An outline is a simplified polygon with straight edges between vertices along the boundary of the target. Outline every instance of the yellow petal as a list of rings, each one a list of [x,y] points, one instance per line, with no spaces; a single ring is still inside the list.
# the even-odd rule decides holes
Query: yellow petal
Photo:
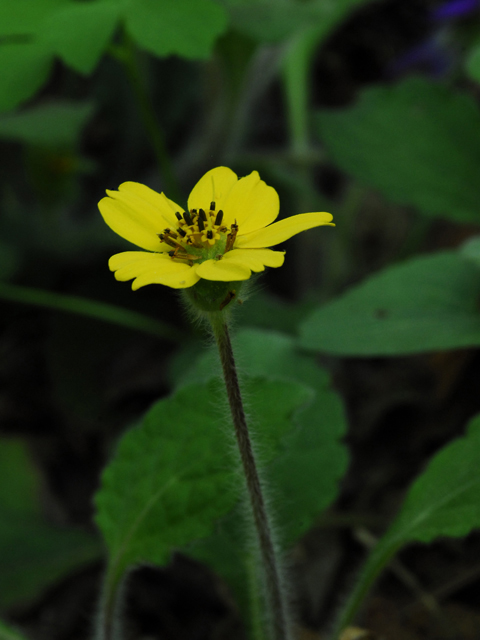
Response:
[[[262,228],[270,224],[277,218],[279,211],[279,198],[277,192],[260,179],[258,172],[254,171],[248,176],[241,178],[237,183],[233,185],[225,199],[222,207],[224,211],[224,223],[227,227],[236,221],[239,227],[239,233],[244,235]]]
[[[223,203],[234,184],[236,184],[238,179],[236,174],[232,170],[227,167],[216,167],[205,174],[197,183],[190,194],[188,201],[188,209],[201,209],[208,210],[212,201],[216,202],[216,210],[224,209]]]
[[[119,187],[119,191],[107,191],[108,197],[102,199],[99,203],[99,209],[105,221],[117,234],[136,245],[151,251],[158,251],[162,248],[157,234],[162,232],[167,227],[176,226],[176,219],[172,210],[177,206],[170,201],[162,194],[158,194],[147,187],[136,183],[124,183]]]
[[[242,265],[222,260],[208,260],[197,266],[196,274],[204,279],[218,281],[232,281],[245,280],[249,278],[251,274],[251,272],[249,268]]]
[[[275,223],[263,229],[245,235],[237,236],[235,243],[235,248],[262,248],[276,245],[305,230],[315,227],[324,225],[335,226],[331,221],[332,215],[325,212],[315,212],[296,215]]]
[[[272,267],[281,267],[284,261],[284,252],[280,251],[273,251],[269,249],[234,249],[223,256],[222,261],[243,266],[248,268],[255,272],[263,271],[265,266]]]
[[[162,284],[175,288],[193,286],[199,279],[193,268],[186,264],[174,261],[168,256],[163,254],[130,251],[114,255],[109,259],[109,268],[115,272],[115,278],[120,281],[135,279],[132,285],[132,289],[137,289],[148,284]]]

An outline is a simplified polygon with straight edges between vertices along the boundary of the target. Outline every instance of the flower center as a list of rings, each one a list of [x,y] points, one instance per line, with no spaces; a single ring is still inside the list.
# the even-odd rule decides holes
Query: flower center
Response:
[[[207,212],[203,209],[192,209],[181,214],[179,212],[175,214],[178,220],[178,226],[175,230],[168,228],[158,235],[161,241],[172,247],[168,254],[172,259],[190,262],[197,261],[203,262],[208,259],[221,259],[223,254],[232,249],[238,232],[238,225],[235,223],[230,226],[230,231],[222,223],[224,214],[222,210],[216,211],[216,203],[212,201]]]

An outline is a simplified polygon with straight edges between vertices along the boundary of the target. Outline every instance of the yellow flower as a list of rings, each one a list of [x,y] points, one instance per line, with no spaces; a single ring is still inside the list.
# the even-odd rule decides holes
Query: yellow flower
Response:
[[[245,177],[238,179],[236,174],[227,167],[218,167],[206,173],[195,186],[188,199],[188,210],[184,211],[179,205],[144,185],[133,182],[122,183],[117,191],[107,191],[108,196],[99,201],[99,209],[106,223],[119,235],[145,250],[119,253],[110,258],[109,265],[117,280],[126,281],[133,279],[132,289],[155,283],[181,289],[191,287],[201,279],[227,282],[248,280],[254,272],[264,271],[265,267],[280,267],[284,261],[284,252],[267,248],[283,242],[299,232],[321,225],[332,225],[330,213],[307,213],[294,216],[274,223],[279,213],[279,198],[275,190],[262,181],[256,171]]]

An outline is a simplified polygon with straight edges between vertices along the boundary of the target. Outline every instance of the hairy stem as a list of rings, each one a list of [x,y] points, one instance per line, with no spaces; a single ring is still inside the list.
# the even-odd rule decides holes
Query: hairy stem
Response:
[[[263,567],[268,610],[274,640],[291,640],[290,624],[286,599],[282,586],[281,574],[272,536],[270,523],[247,424],[238,379],[231,342],[224,314],[220,312],[208,314],[219,351],[230,408],[251,506]]]

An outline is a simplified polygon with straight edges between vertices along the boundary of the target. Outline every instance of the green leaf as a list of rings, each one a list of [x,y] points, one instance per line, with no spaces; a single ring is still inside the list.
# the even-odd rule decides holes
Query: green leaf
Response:
[[[0,640],[27,640],[27,638],[16,629],[7,624],[0,620]]]
[[[480,267],[480,236],[473,236],[466,241],[460,248],[460,253],[462,257],[476,265],[478,267]]]
[[[49,14],[39,29],[38,33],[40,41],[58,55],[68,65],[80,73],[88,75],[93,71],[109,43],[112,36],[120,14],[120,8],[117,3],[104,1],[92,1],[88,2],[72,2],[53,13]]]
[[[129,0],[124,15],[128,31],[136,41],[140,47],[157,56],[166,56],[174,54],[187,58],[207,58],[211,53],[216,39],[223,33],[227,26],[225,10],[212,0],[150,0]]]
[[[0,484],[0,564],[2,568],[0,575],[0,607],[7,607],[19,601],[24,601],[37,597],[40,592],[55,581],[60,579],[79,566],[98,557],[100,551],[98,541],[92,536],[84,532],[69,528],[54,527],[44,520],[39,510],[38,488],[40,484],[40,479],[29,458],[24,444],[19,441],[3,439],[0,443],[0,476],[3,480]]]
[[[50,14],[54,12],[59,8],[67,4],[68,0],[20,0],[17,2],[0,1],[0,36],[17,36],[35,33],[40,22]]]
[[[49,104],[45,104],[17,113],[7,114],[0,116],[0,138],[13,140],[29,144],[42,146],[47,148],[56,147],[74,147],[83,129],[93,113],[93,105],[67,102],[58,102]]]
[[[278,42],[298,31],[314,25],[318,28],[318,38],[320,42],[354,7],[364,4],[366,0],[336,0],[336,2],[330,2],[323,0],[315,0],[308,2],[297,2],[293,0],[223,0],[223,4],[227,7],[233,27],[251,37],[261,42]]]
[[[97,522],[104,535],[111,556],[110,567],[111,580],[116,583],[129,565],[140,562],[165,563],[173,549],[183,546],[195,539],[208,536],[213,530],[215,521],[231,509],[240,496],[235,479],[237,463],[231,456],[231,438],[225,435],[225,394],[223,386],[214,380],[207,384],[184,387],[173,396],[155,404],[140,426],[127,433],[120,442],[116,456],[104,472],[101,489],[96,498],[98,511]],[[251,391],[249,406],[257,430],[265,435],[266,448],[264,456],[271,459],[272,435],[276,428],[281,435],[288,429],[292,412],[305,401],[308,393],[303,386],[285,382],[274,383],[259,379],[247,381]]]
[[[419,78],[410,78],[395,86],[370,88],[364,91],[358,104],[348,109],[319,112],[316,119],[319,134],[333,160],[345,171],[356,178],[363,184],[377,189],[393,202],[415,206],[424,214],[446,217],[465,222],[480,220],[478,205],[480,198],[480,185],[477,168],[480,163],[480,113],[473,97],[452,90],[438,83]]]
[[[51,52],[42,45],[33,43],[6,43],[0,44],[0,112],[9,110],[14,108],[26,100],[42,86],[49,74],[53,57]]]
[[[349,624],[373,582],[385,566],[398,550],[406,544],[415,541],[427,543],[440,536],[450,536],[457,537],[467,535],[472,529],[480,527],[480,414],[469,423],[467,434],[451,443],[438,452],[430,462],[425,470],[410,488],[400,513],[387,533],[378,544],[364,566],[354,591],[343,613],[338,630]]]
[[[480,271],[457,252],[443,252],[436,254],[412,259],[404,263],[392,266],[375,275],[331,302],[320,307],[312,313],[300,327],[301,343],[304,348],[340,355],[367,356],[383,356],[418,353],[427,351],[460,348],[480,344],[480,315],[478,303],[480,292]]]

